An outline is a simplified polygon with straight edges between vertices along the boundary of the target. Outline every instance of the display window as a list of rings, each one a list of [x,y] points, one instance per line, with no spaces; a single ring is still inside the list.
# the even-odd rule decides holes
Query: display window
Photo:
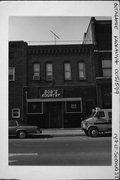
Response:
[[[66,101],[66,106],[65,104],[66,112],[67,113],[81,113],[82,111],[82,106],[81,101]]]

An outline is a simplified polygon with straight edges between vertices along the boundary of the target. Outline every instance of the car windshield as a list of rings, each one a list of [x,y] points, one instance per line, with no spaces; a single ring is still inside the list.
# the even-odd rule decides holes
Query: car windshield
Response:
[[[98,111],[100,112],[95,112],[97,113],[93,116],[95,117],[104,118],[105,116],[105,115],[104,111]]]

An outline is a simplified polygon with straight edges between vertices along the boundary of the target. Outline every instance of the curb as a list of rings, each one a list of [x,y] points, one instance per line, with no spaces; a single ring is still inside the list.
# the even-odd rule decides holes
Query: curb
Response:
[[[84,131],[80,130],[52,130],[54,131],[50,130],[42,130],[42,134],[41,135],[51,136],[58,137],[64,137],[73,136],[77,136],[84,135]],[[66,132],[68,131],[74,131],[72,132]]]
[[[41,134],[44,136],[45,135],[46,136],[59,137],[73,137],[83,135],[85,134]]]

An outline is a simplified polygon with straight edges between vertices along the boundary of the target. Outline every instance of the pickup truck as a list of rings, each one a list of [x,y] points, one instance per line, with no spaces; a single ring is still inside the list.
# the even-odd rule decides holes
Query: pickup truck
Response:
[[[91,116],[81,122],[81,129],[84,130],[85,134],[88,136],[94,137],[98,136],[99,133],[104,132],[110,132],[111,134],[112,130],[112,110],[110,109],[105,109],[97,108],[94,110],[93,108]]]
[[[22,139],[27,137],[29,135],[37,134],[38,133],[42,133],[42,130],[37,126],[22,125],[22,124],[15,120],[10,120],[9,123],[9,136],[17,136],[17,137]]]

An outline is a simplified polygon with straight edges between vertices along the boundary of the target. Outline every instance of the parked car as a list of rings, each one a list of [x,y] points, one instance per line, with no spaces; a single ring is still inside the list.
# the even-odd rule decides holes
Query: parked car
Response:
[[[110,132],[111,134],[112,130],[112,110],[110,109],[103,109],[97,108],[94,110],[92,110],[92,112],[91,116],[81,122],[81,127],[84,131],[87,136],[95,137],[98,136],[99,133],[102,132]]]
[[[15,120],[10,120],[9,123],[9,136],[17,136],[19,138],[25,138],[29,135],[38,134],[38,133],[42,133],[42,130],[37,126],[22,125],[21,123]]]

